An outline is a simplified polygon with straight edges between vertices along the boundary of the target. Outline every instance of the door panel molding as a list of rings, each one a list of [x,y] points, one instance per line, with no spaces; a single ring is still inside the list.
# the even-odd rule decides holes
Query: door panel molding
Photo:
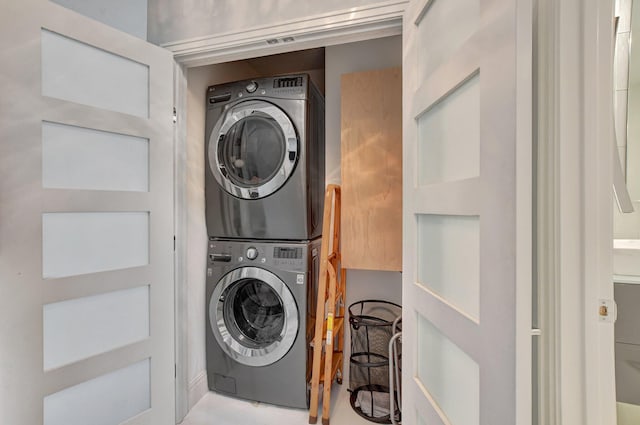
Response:
[[[418,379],[419,378],[414,378],[408,386],[407,391],[413,391],[420,394],[430,402],[426,403],[421,403],[416,406],[416,412],[411,412],[411,414],[417,413],[425,420],[425,424],[432,425],[451,425],[450,422],[443,420],[443,417],[446,417],[445,413],[438,407],[436,402]],[[420,422],[416,421],[412,418],[407,417],[410,411],[403,411],[403,420],[420,425]]]
[[[174,424],[174,401],[173,172],[173,136],[172,119],[173,61],[171,53],[45,0],[0,3],[0,28],[5,37],[0,37],[0,60],[4,63],[1,82],[6,94],[0,100],[3,117],[0,127],[0,168],[2,176],[0,183],[0,308],[3,313],[3,323],[0,327],[0,344],[3,348],[0,372],[0,398],[3,402],[0,412],[0,423],[39,425],[43,423],[43,399],[46,395],[150,357],[152,410],[139,416],[149,417],[148,424]],[[125,193],[114,191],[92,191],[43,188],[42,179],[42,121],[58,122],[149,138],[149,192]],[[92,46],[149,66],[149,118],[138,118],[42,96],[41,45],[43,28]],[[143,285],[150,285],[150,338],[45,372],[43,368],[43,305]],[[42,279],[43,248],[42,243],[43,213],[81,213],[110,211],[149,212],[149,265],[59,279]],[[133,418],[130,423],[141,423],[139,419]]]
[[[428,212],[433,214],[452,215],[479,215],[481,206],[480,192],[481,186],[481,182],[479,177],[444,183],[437,183],[413,188],[412,194],[415,204],[416,211],[419,213],[424,213]]]
[[[479,324],[474,320],[463,314],[456,308],[440,297],[434,294],[419,284],[414,284],[412,289],[405,294],[414,297],[416,307],[414,311],[429,319],[429,320],[435,327],[440,328],[445,324],[454,331],[446,336],[474,359],[480,359],[483,353],[476,347],[483,341],[478,333]]]
[[[61,99],[43,96],[41,99],[43,106],[43,111],[42,120],[48,122],[74,126],[139,137],[148,137],[149,133],[154,134],[158,134],[158,130],[148,118],[143,118],[114,111],[110,111],[86,105],[78,104]]]
[[[586,2],[577,0],[556,0],[548,2],[538,2],[538,61],[536,69],[541,82],[537,88],[538,143],[537,152],[538,161],[537,168],[538,272],[539,326],[542,330],[538,363],[540,388],[538,393],[540,422],[551,424],[581,423],[592,425],[615,423],[614,324],[598,321],[598,299],[613,299],[612,252],[612,167],[610,147],[613,134],[613,0]]]
[[[93,273],[61,278],[51,278],[47,279],[47,284],[43,285],[42,292],[42,300],[43,304],[47,304],[70,300],[71,299],[103,294],[114,291],[133,288],[143,286],[151,286],[151,273],[148,265],[139,267]]]
[[[404,135],[405,197],[403,287],[403,351],[403,375],[409,381],[414,378],[416,366],[429,360],[417,357],[415,344],[418,337],[417,313],[423,315],[447,338],[478,364],[480,374],[479,387],[480,401],[478,424],[527,424],[531,419],[530,320],[531,302],[530,283],[532,230],[530,205],[531,191],[531,61],[532,11],[530,2],[503,0],[481,0],[478,29],[450,56],[443,56],[441,64],[431,64],[429,75],[417,75],[419,56],[416,52],[422,35],[416,25],[428,18],[430,3],[417,0],[410,7],[404,22],[404,109],[412,114],[405,117]],[[416,276],[421,254],[417,252],[417,214],[437,214],[443,211],[453,215],[478,215],[480,230],[480,291],[479,318],[472,319],[431,292],[416,290]],[[433,106],[477,74],[480,94],[480,155],[479,176],[459,181],[443,181],[417,188],[417,167],[416,142],[419,133],[414,116]],[[417,408],[429,400],[423,393],[409,390],[403,393],[405,411]],[[442,412],[437,412],[444,424],[450,421]],[[410,412],[405,423],[414,424]],[[432,192],[432,198],[416,200]],[[474,102],[470,96],[465,102]]]
[[[42,10],[40,24],[41,28],[81,42],[88,45],[116,54],[125,58],[130,58],[151,68],[158,66],[166,66],[158,54],[161,50],[142,39],[124,32],[75,12],[53,2],[40,0],[28,0],[37,3]],[[91,31],[86,32],[87,26],[91,26]],[[114,38],[118,38],[119,42],[113,43]]]
[[[148,358],[151,345],[149,338],[123,347],[118,348],[45,372],[42,384],[44,394],[49,395],[65,389],[82,383],[109,373],[115,370],[120,369]]]

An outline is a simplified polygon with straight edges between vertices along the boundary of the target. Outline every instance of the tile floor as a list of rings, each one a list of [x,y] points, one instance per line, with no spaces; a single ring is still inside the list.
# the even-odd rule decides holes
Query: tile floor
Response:
[[[617,414],[618,418],[617,425],[636,425],[640,424],[640,406],[623,403],[617,402]]]
[[[282,408],[267,404],[241,400],[224,396],[210,391],[194,406],[183,421],[181,425],[308,425],[308,411],[301,409]],[[337,385],[332,390],[332,403],[330,421],[330,425],[371,425],[374,423],[364,419],[354,412],[349,402],[349,394],[345,388]],[[320,412],[317,424],[321,424]]]
[[[220,395],[210,391],[197,403],[180,425],[304,425],[308,423],[308,410],[282,408],[266,404],[241,400]],[[331,425],[369,425],[374,424],[362,418],[353,411],[349,402],[349,394],[343,387],[335,386],[332,392]],[[617,408],[618,412],[618,425],[635,425],[640,424],[640,406],[618,403]],[[321,425],[321,417],[317,423]]]

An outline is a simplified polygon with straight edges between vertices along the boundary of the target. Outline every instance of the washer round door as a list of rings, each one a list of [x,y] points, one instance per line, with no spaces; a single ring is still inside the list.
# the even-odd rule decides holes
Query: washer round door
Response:
[[[252,366],[265,366],[273,363],[284,357],[293,345],[298,331],[298,310],[293,296],[283,281],[269,271],[254,267],[243,267],[229,272],[216,285],[209,302],[209,319],[213,333],[218,343],[228,356],[242,364]]]
[[[282,187],[294,170],[298,156],[298,141],[294,125],[286,114],[278,107],[268,102],[260,100],[252,100],[238,103],[228,108],[219,119],[210,135],[208,153],[211,170],[218,183],[231,195],[244,199],[257,199],[265,197],[275,192]]]

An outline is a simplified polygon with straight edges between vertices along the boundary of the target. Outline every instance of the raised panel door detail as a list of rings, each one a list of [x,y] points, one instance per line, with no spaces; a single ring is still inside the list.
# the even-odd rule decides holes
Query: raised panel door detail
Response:
[[[150,368],[150,358],[142,361],[52,394],[44,397],[44,425],[117,425],[143,412],[151,407]]]
[[[418,131],[418,152],[417,159],[418,185],[424,185],[453,181],[476,177],[480,174],[480,75],[476,74],[423,113],[417,117]]]
[[[149,337],[149,285],[92,296],[68,300],[43,306],[43,336],[44,370],[55,368],[142,340]]]
[[[480,20],[480,0],[433,0],[424,13],[418,23],[419,43],[417,51],[419,68],[418,77],[422,80],[427,77],[440,65],[446,62],[477,31]]]
[[[130,191],[145,192],[149,190],[149,140],[145,138],[49,122],[42,122],[42,149],[43,187],[50,188],[97,190]]]
[[[480,314],[480,220],[478,216],[452,216],[420,214],[417,222],[418,234],[418,282],[468,316],[477,321]]]
[[[43,236],[43,278],[63,277],[147,265],[149,261],[149,212],[74,212],[72,213],[46,213],[42,214]]]
[[[42,51],[42,95],[108,110],[145,118],[149,117],[149,70],[148,66],[44,29],[41,33]]]
[[[480,387],[480,376],[479,365],[466,353],[436,328],[429,320],[418,314],[417,332],[418,352],[417,377],[437,405],[446,416],[451,425],[479,425]]]

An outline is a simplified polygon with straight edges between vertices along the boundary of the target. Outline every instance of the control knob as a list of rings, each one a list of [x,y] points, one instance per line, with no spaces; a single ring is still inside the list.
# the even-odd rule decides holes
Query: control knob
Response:
[[[255,81],[251,81],[246,87],[246,91],[249,93],[252,93],[256,91],[258,87],[258,85]]]
[[[246,252],[246,257],[250,260],[254,260],[257,258],[258,254],[258,250],[254,247],[249,247]]]

